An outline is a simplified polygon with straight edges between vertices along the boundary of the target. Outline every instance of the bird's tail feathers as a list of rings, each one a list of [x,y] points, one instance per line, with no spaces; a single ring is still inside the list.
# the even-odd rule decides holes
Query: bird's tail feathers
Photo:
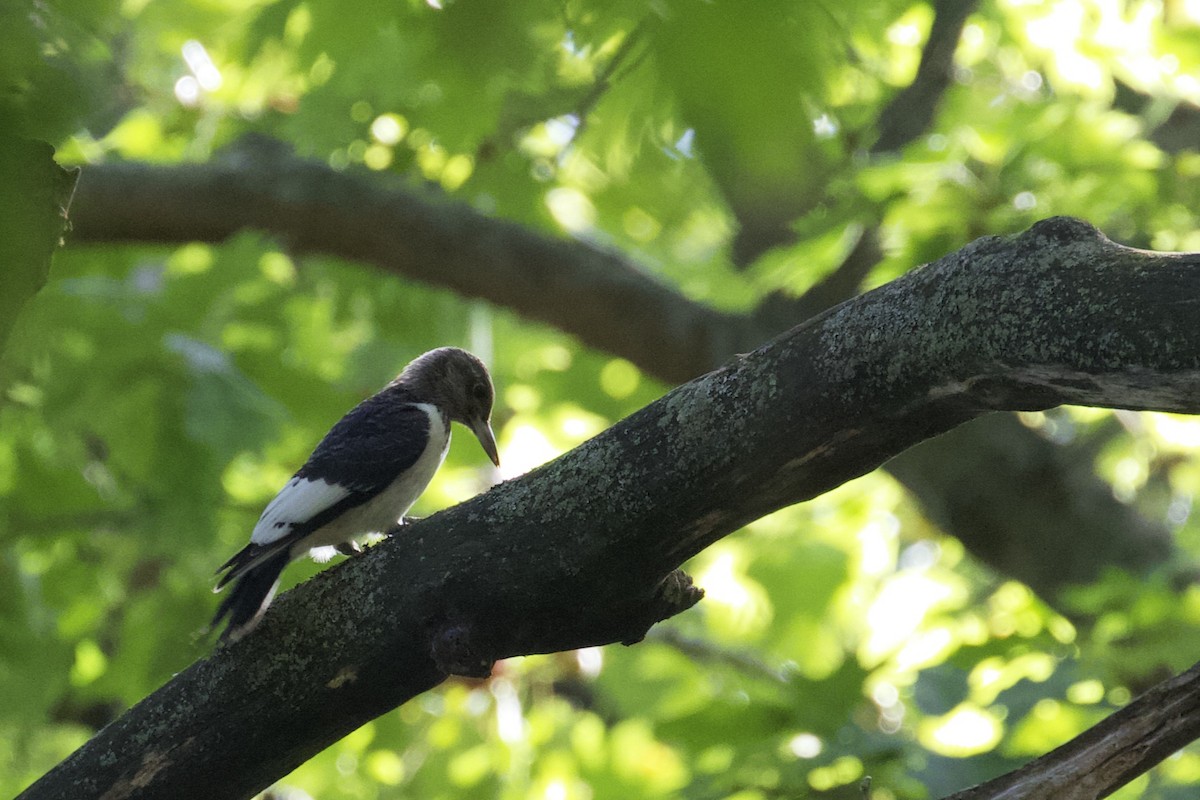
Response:
[[[281,552],[289,552],[289,546],[288,542],[278,542],[265,545],[250,543],[231,557],[216,570],[216,574],[225,573],[218,580],[213,589],[214,593],[221,591],[226,585],[257,567]]]
[[[289,562],[289,553],[286,548],[273,555],[269,554],[236,572],[238,576],[231,592],[224,598],[210,624],[210,628],[216,628],[227,617],[227,624],[219,639],[223,641],[237,641],[254,627],[273,599],[282,572]],[[232,572],[223,579],[222,584],[235,573]]]

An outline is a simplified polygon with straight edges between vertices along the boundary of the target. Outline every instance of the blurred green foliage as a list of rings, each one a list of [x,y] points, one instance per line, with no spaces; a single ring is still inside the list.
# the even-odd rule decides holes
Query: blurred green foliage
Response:
[[[275,136],[336,168],[399,174],[550,234],[578,236],[625,250],[688,296],[725,309],[747,309],[771,291],[801,292],[835,268],[863,226],[880,224],[887,257],[868,280],[878,284],[981,235],[1012,232],[1051,214],[1078,214],[1125,243],[1167,249],[1200,249],[1200,152],[1159,148],[1152,134],[1179,100],[1200,101],[1200,20],[1193,4],[1140,1],[988,4],[969,20],[957,52],[955,80],[930,131],[896,155],[864,159],[882,105],[914,76],[933,11],[910,2],[475,2],[471,0],[181,0],[39,3],[0,1],[0,131],[55,143],[61,163],[203,160],[248,130]],[[1002,773],[1074,736],[1159,678],[1200,658],[1200,590],[1112,573],[1052,610],[1023,587],[981,567],[929,523],[887,476],[877,474],[760,521],[701,554],[689,567],[708,594],[701,606],[663,626],[643,644],[501,662],[490,682],[454,681],[359,729],[281,781],[294,798],[693,798],[854,797],[869,774],[876,800],[932,798]],[[491,362],[500,392],[496,419],[507,477],[566,450],[666,391],[627,362],[583,349],[567,335],[362,266],[291,255],[281,243],[247,233],[217,247],[74,246],[57,254],[49,283],[26,308],[8,342],[0,424],[0,795],[13,794],[210,647],[196,635],[212,612],[212,570],[243,543],[259,512],[332,422],[422,350],[449,343],[472,347]],[[1120,498],[1169,523],[1188,552],[1200,552],[1200,530],[1189,513],[1200,484],[1200,422],[1159,415],[1122,415],[1128,434],[1085,449]],[[464,436],[414,513],[426,514],[475,494],[497,477]],[[1200,775],[1200,751],[1186,750],[1117,796],[1191,798]],[[1107,413],[1063,410],[1023,416],[1029,426],[1065,443],[1108,429]],[[738,271],[729,258],[740,226],[754,223],[795,237]],[[1119,105],[1121,86],[1147,96],[1140,108]],[[287,571],[288,586],[318,569],[305,562]]]

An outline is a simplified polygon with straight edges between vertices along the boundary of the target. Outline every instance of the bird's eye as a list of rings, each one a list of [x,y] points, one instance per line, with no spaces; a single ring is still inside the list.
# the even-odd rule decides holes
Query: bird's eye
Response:
[[[486,401],[488,394],[488,387],[482,383],[478,383],[473,386],[472,393],[475,399],[482,401]]]

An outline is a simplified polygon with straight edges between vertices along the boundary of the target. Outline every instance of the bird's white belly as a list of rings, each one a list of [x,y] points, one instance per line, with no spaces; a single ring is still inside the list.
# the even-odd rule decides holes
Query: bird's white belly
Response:
[[[415,463],[377,495],[361,505],[348,510],[326,525],[315,531],[295,546],[293,553],[300,554],[304,549],[323,548],[354,540],[371,533],[384,533],[398,523],[425,489],[445,458],[450,441],[449,430],[438,408],[428,404],[417,404],[430,418],[429,437],[425,448]],[[311,554],[318,560],[327,560],[333,553],[321,552]]]

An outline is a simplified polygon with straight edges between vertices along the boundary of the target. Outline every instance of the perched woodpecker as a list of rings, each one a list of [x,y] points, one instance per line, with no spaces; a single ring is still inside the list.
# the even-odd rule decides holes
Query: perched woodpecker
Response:
[[[333,426],[300,469],[266,507],[250,536],[250,543],[221,566],[216,592],[232,581],[237,581],[214,615],[213,628],[229,618],[221,640],[242,638],[257,622],[274,596],[282,572],[288,563],[315,549],[314,557],[333,555],[331,548],[348,555],[359,551],[358,538],[371,533],[385,533],[399,523],[442,463],[449,446],[452,420],[470,428],[493,463],[500,465],[490,417],[495,392],[483,362],[463,349],[444,347],[420,355],[381,391],[360,403]]]

